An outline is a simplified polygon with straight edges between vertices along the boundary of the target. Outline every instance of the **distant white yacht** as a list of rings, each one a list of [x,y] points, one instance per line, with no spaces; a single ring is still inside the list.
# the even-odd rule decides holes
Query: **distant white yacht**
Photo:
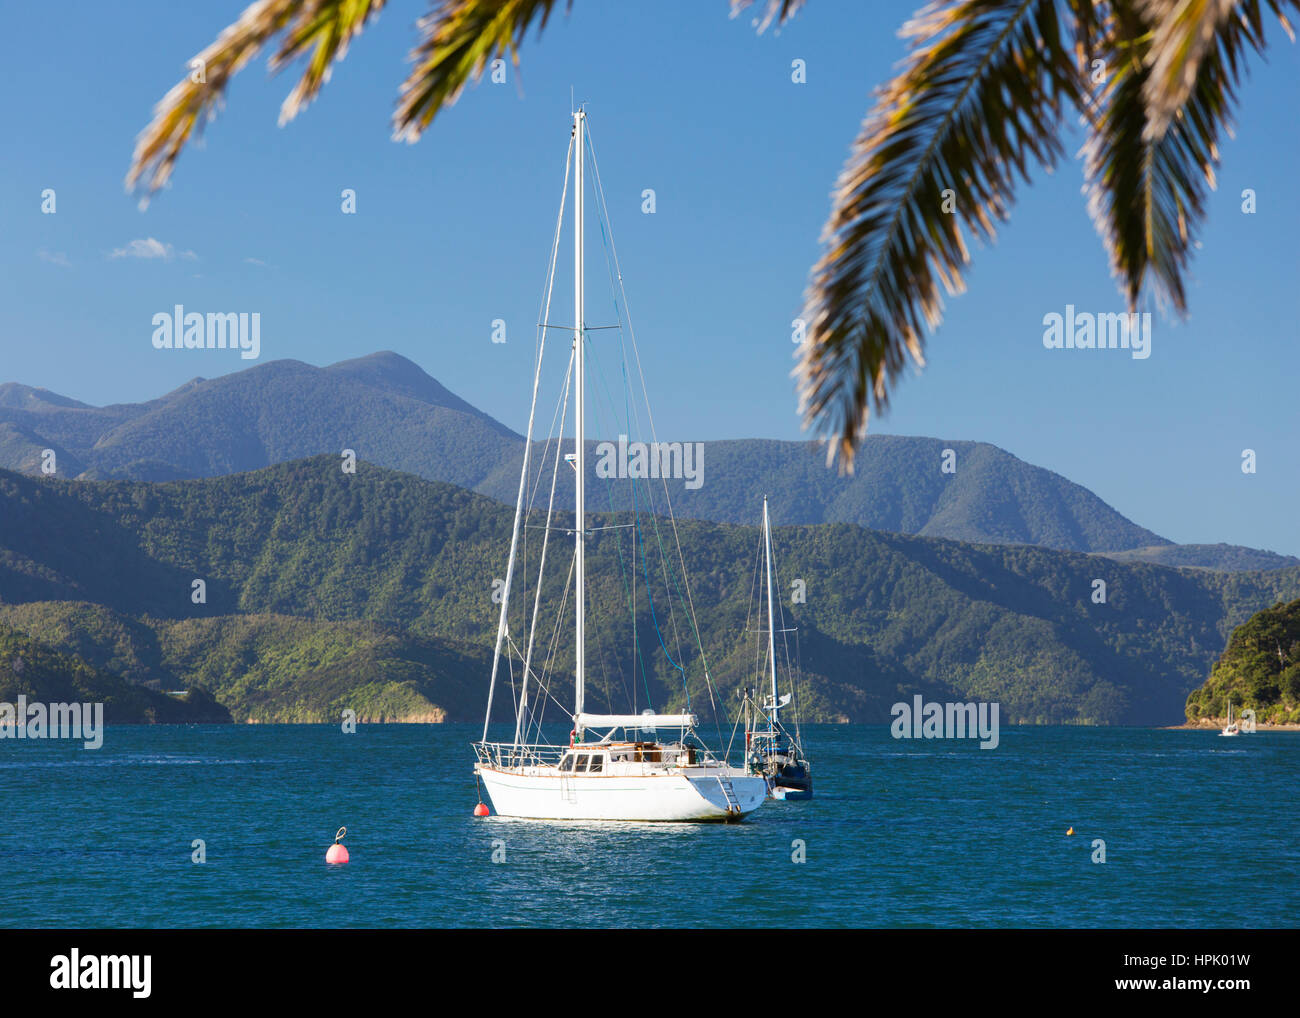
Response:
[[[1220,733],[1221,736],[1237,736],[1241,734],[1240,724],[1233,720],[1232,701],[1229,695],[1228,701],[1227,723]]]

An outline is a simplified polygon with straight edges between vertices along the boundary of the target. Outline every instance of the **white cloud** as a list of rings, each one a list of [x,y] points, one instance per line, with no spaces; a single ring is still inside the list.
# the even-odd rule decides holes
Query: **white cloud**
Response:
[[[262,267],[266,267],[267,263],[263,260],[251,257],[245,257],[243,262]]]
[[[134,239],[126,247],[116,249],[110,253],[110,258],[121,258],[125,257],[147,259],[154,259],[158,258],[169,261],[178,256],[187,260],[197,260],[197,255],[192,251],[188,250],[177,252],[172,244],[162,242],[152,237],[142,239]]]
[[[37,252],[37,257],[41,260],[62,267],[70,267],[71,264],[64,252],[52,252],[42,249]]]

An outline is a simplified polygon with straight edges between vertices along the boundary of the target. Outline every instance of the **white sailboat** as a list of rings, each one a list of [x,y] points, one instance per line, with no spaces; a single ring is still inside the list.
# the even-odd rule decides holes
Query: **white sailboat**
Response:
[[[581,108],[573,116],[569,158],[565,173],[566,195],[570,165],[573,171],[574,315],[570,368],[575,407],[573,452],[563,458],[575,468],[575,525],[571,591],[574,599],[574,697],[568,746],[539,741],[530,742],[530,688],[536,688],[536,700],[555,699],[552,689],[542,679],[533,660],[545,560],[550,533],[559,455],[555,457],[532,615],[525,651],[520,652],[509,631],[508,611],[517,562],[545,338],[542,331],[509,560],[503,590],[488,705],[482,739],[474,745],[477,756],[475,771],[498,815],[517,818],[614,821],[737,821],[761,806],[767,792],[764,779],[713,755],[696,732],[697,718],[693,713],[598,714],[585,711],[587,668],[587,559],[585,412],[585,346],[589,339],[584,312],[584,164],[588,146],[586,114]],[[523,666],[522,690],[516,701],[515,736],[512,742],[488,742],[488,726],[504,648],[510,656],[512,689],[516,658]],[[549,283],[541,320],[544,331],[550,302]],[[568,381],[558,420],[566,418]],[[552,251],[551,282],[560,224]]]
[[[797,717],[793,734],[780,720],[780,712],[791,705],[793,692],[781,694],[778,683],[774,567],[768,503],[765,495],[763,502],[762,543],[767,609],[767,656],[770,681],[770,697],[760,706],[750,699],[746,700],[746,748],[751,771],[765,776],[770,797],[781,800],[807,800],[813,798],[812,767],[804,753],[799,735]],[[788,630],[782,626],[783,641]]]
[[[1220,733],[1221,736],[1229,737],[1241,735],[1241,731],[1239,723],[1233,720],[1232,702],[1230,695],[1228,698],[1228,710],[1227,723]]]

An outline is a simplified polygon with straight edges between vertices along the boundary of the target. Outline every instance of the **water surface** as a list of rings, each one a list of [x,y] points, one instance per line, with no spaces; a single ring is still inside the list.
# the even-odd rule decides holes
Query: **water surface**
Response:
[[[1253,734],[1229,741],[1210,732],[1066,727],[1003,728],[999,749],[981,751],[975,741],[895,741],[884,726],[815,726],[805,730],[818,796],[808,803],[769,803],[740,825],[562,824],[472,817],[477,798],[469,744],[481,731],[474,725],[373,725],[345,735],[335,726],[110,726],[99,751],[64,742],[0,741],[0,926],[147,927],[751,927],[1286,927],[1300,917],[1300,811],[1296,804],[1300,733]],[[322,857],[338,826],[347,825],[351,864],[329,868]],[[192,862],[194,838],[205,841],[206,863]],[[1105,840],[1106,863],[1093,863],[1094,839]],[[806,862],[792,862],[801,841]]]

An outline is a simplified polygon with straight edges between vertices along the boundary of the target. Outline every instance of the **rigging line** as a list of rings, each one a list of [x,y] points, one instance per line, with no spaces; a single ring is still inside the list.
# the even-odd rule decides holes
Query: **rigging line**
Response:
[[[503,640],[508,627],[508,610],[527,480],[529,460],[545,344],[545,332],[541,331],[537,340],[536,366],[523,461],[520,478],[507,568],[490,681],[488,702],[481,741],[486,742]],[[553,244],[549,285],[545,299],[547,307],[541,316],[544,321],[549,312],[550,291],[553,281],[569,173],[569,162],[573,147],[572,138],[565,164],[564,184]]]
[[[520,502],[517,506],[515,523],[516,535],[512,537],[511,555],[503,598],[501,626],[505,626],[515,551],[515,544],[532,449],[533,422],[536,406],[546,337],[544,329],[539,329],[536,340],[537,362],[529,421],[522,462],[519,497]],[[566,153],[564,177],[546,282],[539,317],[544,322],[549,316],[555,275],[573,152],[572,136]],[[526,658],[524,672],[522,698],[517,704],[515,734],[517,743],[527,696],[528,662]],[[549,432],[555,433],[557,417],[553,416]],[[530,510],[536,495],[535,484],[529,500]],[[540,597],[541,579],[540,570],[536,594]],[[549,447],[549,436],[543,450],[543,456]],[[525,584],[524,595],[526,598],[526,558],[525,554]],[[496,664],[494,658],[493,683],[495,679]],[[489,714],[492,694],[490,685],[489,702]],[[539,484],[543,467],[539,467]],[[564,429],[560,418],[560,433]],[[530,653],[532,632],[530,628]],[[557,441],[557,464],[559,446]],[[525,532],[525,547],[528,538]]]
[[[513,665],[513,661],[507,654],[507,664],[510,686],[512,697],[513,710],[517,712],[519,703],[519,693],[516,687]],[[507,642],[509,642],[509,638],[507,633]]]
[[[795,636],[795,644],[796,666],[791,672],[791,678],[792,704],[794,708],[795,726],[795,739],[802,750],[801,719],[800,701],[798,693],[798,684],[796,677],[801,670],[801,664],[798,633],[796,629]]]
[[[604,682],[605,699],[607,711],[613,711],[611,670],[609,666],[608,657],[613,656],[619,679],[625,693],[628,692],[626,679],[616,652],[612,655],[606,654],[609,649],[605,640],[598,640],[596,645],[597,653],[597,659]],[[597,605],[597,601],[593,598],[592,603],[592,616],[598,631],[604,632],[606,627],[602,628],[603,617]]]
[[[549,677],[553,674],[556,657],[559,651],[560,630],[567,606],[570,586],[573,577],[576,554],[576,549],[571,556],[569,571],[565,581],[564,591],[547,646],[547,653],[537,680],[540,688],[547,694],[533,710],[525,729],[526,734],[536,725],[537,739],[541,739],[541,728],[547,700],[554,700],[566,716],[572,717],[571,713],[550,691]]]
[[[785,653],[791,696],[791,702],[794,708],[796,742],[802,745],[800,721],[798,672],[802,670],[799,652],[798,631],[797,627],[785,628],[785,611],[783,601],[778,599],[782,628],[782,640]],[[772,545],[772,560],[774,577],[779,577],[775,537],[769,527],[769,540]],[[795,633],[795,659],[800,667],[792,666],[790,658],[788,633]]]
[[[757,691],[762,672],[762,642],[761,635],[762,609],[761,605],[762,597],[760,585],[760,571],[762,552],[762,531],[760,526],[756,547],[753,576],[751,582],[751,595],[750,604],[747,610],[746,631],[750,632],[749,625],[750,615],[757,603],[758,610],[753,631],[755,638],[755,666],[753,677]]]
[[[507,642],[512,650],[521,657],[520,648],[514,643],[512,638],[507,634]],[[555,700],[555,701],[563,710],[563,705],[550,693],[548,688],[546,691],[548,696]],[[539,687],[541,684],[539,678]]]
[[[658,623],[654,605],[654,601],[645,553],[644,539],[641,535],[641,529],[639,519],[636,532],[639,538],[641,557],[646,580],[646,593],[657,637],[667,659],[682,675],[687,701],[687,713],[690,713],[690,702],[689,689],[686,685],[686,674],[684,668],[674,660],[664,642]],[[632,486],[634,505],[636,497],[636,486],[634,481]]]
[[[557,460],[559,455],[558,450],[562,443],[563,423],[563,411],[558,400],[541,456],[538,460],[537,476],[531,491],[528,505],[531,512],[536,502],[536,496],[544,475],[544,470],[547,460],[550,455],[551,441],[555,438],[557,449]],[[556,434],[557,420],[559,424],[560,433],[558,438]]]
[[[635,358],[653,441],[657,442],[657,430],[655,426],[643,369],[640,360],[621,270],[608,213],[607,202],[590,132],[586,134],[587,147],[590,152],[598,202],[598,222],[603,212],[604,223],[609,225],[608,244],[618,282],[619,292],[622,298],[622,310],[626,312],[628,332]],[[663,478],[663,487],[682,574],[682,583],[685,588],[688,613],[703,667],[706,686],[713,709],[715,724],[721,742],[721,731],[718,723],[719,715],[714,685],[698,624],[698,617],[693,600],[693,594],[686,568],[666,478]],[[662,646],[662,638],[656,622],[656,632]],[[685,674],[683,669],[683,681],[686,686]]]
[[[634,672],[639,664],[642,681],[647,693],[647,707],[651,707],[651,697],[646,666],[639,639],[639,629],[636,608],[636,572],[634,567],[631,573],[631,619],[634,656],[633,668]],[[630,390],[627,379],[627,365],[622,332],[620,328],[619,337],[620,355],[619,362],[624,402],[624,421],[627,432],[631,434]],[[617,295],[613,296],[616,307],[616,317],[622,323],[622,314],[617,305]],[[634,692],[633,699],[633,713],[637,710],[635,694],[636,687],[634,674],[632,686]],[[635,529],[632,536],[632,551],[635,558],[635,545],[637,538]],[[634,526],[638,518],[634,511],[633,518]],[[609,271],[607,254],[607,272]]]
[[[669,581],[676,588],[679,600],[681,597],[681,590],[678,584],[676,575],[672,568],[669,557],[665,554],[658,519],[655,517],[654,524],[655,534],[659,548],[661,564],[666,589],[669,585]],[[670,597],[669,601],[670,619],[678,649],[679,656],[685,657],[681,652],[681,638],[677,626],[674,602]]]
[[[717,709],[709,666],[698,628],[698,621],[688,576],[685,575],[685,564],[667,485],[664,478],[664,492],[673,526],[676,545],[683,572],[683,580],[692,623],[705,672],[706,682],[714,708],[716,720]],[[628,329],[645,400],[652,438],[657,442],[657,434],[650,405],[644,373],[640,360],[622,275],[611,227],[609,238],[609,244],[627,317]],[[592,141],[589,130],[586,139],[591,156],[598,198],[608,223],[607,205]]]
[[[555,437],[556,450],[555,455],[558,463],[561,453],[564,413],[558,403],[548,433],[548,437],[538,466],[537,479],[533,487],[529,502],[530,510],[535,503],[536,496],[543,477],[546,458],[550,453],[551,437]],[[560,219],[554,239],[548,276],[548,287],[545,298],[544,313],[548,314],[553,292],[553,286],[559,239],[562,223],[567,186],[569,163],[566,157],[566,167],[565,188],[560,205]],[[544,340],[544,331],[538,335]],[[569,145],[572,153],[572,138]],[[568,382],[566,377],[566,399]]]
[[[563,438],[563,421],[566,413],[573,372],[576,350],[571,349],[559,417],[561,421],[553,466],[550,496],[547,510],[546,523],[538,567],[533,613],[530,625],[525,663],[523,699],[527,700],[527,684],[530,669],[539,614],[545,562],[548,547],[560,457],[559,452]],[[524,726],[522,706],[516,717],[515,743],[518,744],[522,727],[526,736],[527,730]]]
[[[565,173],[558,215],[544,292],[542,306],[539,313],[542,323],[548,318],[553,292],[554,279],[557,265],[559,241],[562,233],[563,218],[567,196],[567,189],[573,149],[573,140],[571,136],[565,162]],[[548,437],[543,449],[543,459],[539,464],[537,480],[529,497],[529,510],[535,504],[536,494],[544,472],[545,456],[549,450],[551,436],[555,435],[557,418],[554,415],[548,432]],[[539,321],[537,342],[544,347],[545,333],[542,325]],[[560,418],[560,429],[562,434],[562,418]],[[559,441],[557,439],[557,457]]]
[[[540,700],[541,711],[534,710],[525,729],[525,734],[532,730],[535,722],[539,743],[542,739],[541,732],[542,719],[547,701],[552,700],[571,719],[573,714],[550,692],[550,683],[544,680],[544,676],[549,675],[559,646],[559,628],[567,607],[568,599],[576,561],[576,549],[571,559],[569,572],[565,582],[564,593],[552,632],[552,637],[548,647],[548,657],[538,678],[538,685],[547,695]]]
[[[637,637],[635,587],[636,570],[632,570],[633,583],[630,593],[628,589],[627,574],[620,541],[616,544],[620,566],[620,575],[628,601],[633,639],[634,655],[633,666],[634,676],[632,688],[633,694],[635,690],[635,667],[639,664],[647,698],[647,707],[652,706],[653,698],[649,687],[644,660]],[[605,385],[605,395],[610,404],[610,416],[615,416],[613,409],[613,399],[596,353],[593,346],[591,353],[595,363],[597,376]],[[616,515],[613,499],[612,487],[606,486],[611,515]],[[638,516],[636,512],[634,491],[633,516],[633,524],[624,525],[632,529],[637,526]],[[598,401],[595,405],[598,418],[601,418],[601,408]],[[634,713],[636,709],[635,694],[630,697]]]
[[[568,713],[563,703],[551,693],[549,686],[543,686],[539,679],[539,686],[546,695],[542,702],[548,699],[556,703],[559,708],[567,714]],[[519,749],[528,743],[521,743],[512,748]],[[518,650],[517,646],[515,649]]]
[[[621,684],[630,701],[635,702],[628,687],[627,679],[623,671],[621,659],[616,654],[615,658]],[[627,586],[626,572],[622,554],[621,542],[615,542],[620,566],[620,577],[626,596]],[[618,518],[614,505],[612,485],[605,485],[611,518]],[[604,428],[604,414],[598,398],[593,403],[598,427]],[[592,349],[597,378],[604,382],[604,375]],[[633,525],[625,525],[616,527],[587,528],[589,532],[593,530],[620,529]],[[607,685],[607,706],[612,710],[612,702],[609,698],[609,690]],[[635,687],[635,662],[633,662],[633,690]],[[602,668],[606,667],[602,657]],[[596,604],[593,599],[593,612]],[[635,625],[634,615],[631,622]],[[597,398],[599,395],[599,388],[597,388]],[[609,397],[608,390],[605,397]]]
[[[537,678],[537,686],[547,696],[539,698],[539,704],[534,706],[525,729],[525,737],[536,725],[538,745],[542,743],[542,720],[546,713],[546,701],[554,701],[556,707],[563,711],[566,717],[572,720],[573,716],[568,710],[551,691],[551,684],[540,675]],[[559,640],[558,636],[559,620],[563,618],[563,607],[568,605],[568,593],[565,589],[562,611],[556,618],[555,640],[551,643],[549,664],[554,663],[555,655],[559,649]],[[572,566],[569,570],[569,580],[574,576]],[[546,670],[541,675],[546,675]]]
[[[636,479],[632,478],[631,488],[633,493],[634,514],[637,521],[637,535],[640,539],[641,558],[646,580],[647,597],[651,610],[652,621],[655,627],[656,635],[668,661],[681,673],[688,711],[691,705],[688,678],[684,667],[675,660],[665,644],[654,607],[652,589],[644,547],[644,540],[639,523],[639,511],[636,499]],[[603,193],[597,178],[597,192],[600,203],[597,219],[606,256],[607,269],[611,269],[610,260],[612,241],[612,228],[607,231],[608,216]],[[664,568],[666,592],[671,595],[668,579],[670,572],[667,568],[667,557],[664,553],[662,538],[658,526],[658,520],[654,517],[652,499],[649,508],[651,512],[660,553],[661,564]],[[681,649],[681,638],[677,626],[673,601],[670,595],[668,599],[669,622],[672,627],[677,648],[677,656],[684,659]],[[626,369],[626,353],[622,359],[625,401],[625,415],[627,419],[628,431],[632,433],[631,416],[626,410],[630,405],[628,398],[630,388],[627,384]],[[622,322],[623,318],[623,311],[619,304],[617,292],[613,296],[616,317]],[[648,706],[652,700],[648,684],[648,680],[642,659],[642,678],[646,688]],[[589,148],[595,166],[595,154],[589,143]],[[606,397],[612,403],[612,396],[607,392]],[[647,496],[652,495],[647,484]],[[615,281],[611,272],[611,284]],[[641,434],[638,426],[637,435]],[[623,333],[620,327],[620,338]],[[604,213],[600,214],[603,206]]]
[[[508,627],[509,596],[515,562],[527,477],[530,451],[545,342],[545,332],[538,335],[535,375],[513,529],[494,654],[482,740],[486,742],[500,660],[501,647]],[[548,308],[553,281],[569,173],[569,166],[573,145],[571,140],[565,163],[564,185],[562,191],[560,212],[553,241],[551,264],[545,300]],[[541,313],[544,320],[547,312]]]

